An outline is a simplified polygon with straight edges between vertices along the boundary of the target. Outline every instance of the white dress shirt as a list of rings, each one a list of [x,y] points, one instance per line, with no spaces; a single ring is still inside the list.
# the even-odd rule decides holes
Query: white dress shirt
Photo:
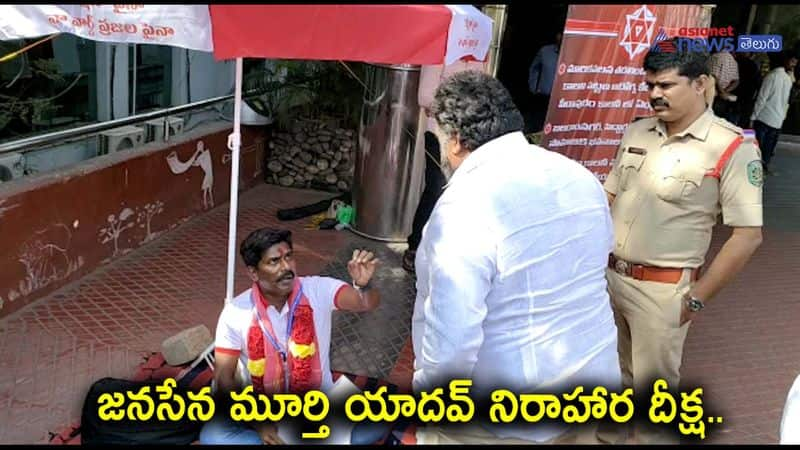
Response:
[[[791,91],[793,82],[790,76],[782,66],[771,71],[764,79],[756,99],[751,119],[760,121],[772,128],[780,129],[786,117],[788,110]]]
[[[605,193],[597,178],[579,164],[559,154],[529,144],[521,131],[501,136],[475,150],[454,173],[426,225],[416,258],[417,294],[412,324],[412,336],[415,356],[414,391],[429,391],[430,386],[445,385],[452,377],[473,379],[472,398],[488,398],[494,388],[506,388],[519,393],[546,392],[557,394],[580,384],[605,386],[618,393],[621,379],[617,353],[617,332],[606,288],[605,270],[613,243],[611,219]],[[497,436],[539,441],[548,440],[567,430],[563,424],[545,419],[542,423],[517,425],[498,424],[485,427]]]
[[[796,445],[800,444],[800,375],[795,380],[787,396],[786,402],[784,406],[782,418],[780,426],[780,444],[787,444]]]

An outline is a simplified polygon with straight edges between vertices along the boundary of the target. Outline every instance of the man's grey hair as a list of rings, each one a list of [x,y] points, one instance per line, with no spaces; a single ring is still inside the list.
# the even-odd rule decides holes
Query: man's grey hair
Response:
[[[461,145],[469,151],[473,151],[488,142],[505,134],[523,130],[524,122],[522,115],[514,103],[508,90],[495,78],[479,71],[463,71],[448,78],[437,88],[431,108],[431,112],[443,134],[450,137],[458,137]]]

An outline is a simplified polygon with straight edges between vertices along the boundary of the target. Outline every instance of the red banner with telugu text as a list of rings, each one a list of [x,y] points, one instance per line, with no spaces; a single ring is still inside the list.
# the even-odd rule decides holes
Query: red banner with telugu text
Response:
[[[667,35],[674,36],[680,27],[707,27],[710,23],[710,10],[698,5],[570,5],[545,124],[542,146],[565,155],[582,163],[603,181],[610,170],[620,141],[627,126],[635,117],[652,115],[642,67],[643,59],[652,46],[659,31],[663,28]]]

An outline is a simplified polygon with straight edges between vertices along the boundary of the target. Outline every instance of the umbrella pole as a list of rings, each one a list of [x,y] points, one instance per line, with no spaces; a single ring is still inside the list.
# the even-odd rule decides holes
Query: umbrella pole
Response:
[[[241,139],[240,131],[241,127],[242,88],[243,68],[243,58],[237,58],[235,69],[235,88],[234,121],[233,133],[228,136],[228,148],[232,151],[231,166],[231,179],[230,194],[229,217],[229,237],[226,294],[225,302],[227,303],[233,299],[233,289],[235,269],[238,201],[239,171]]]

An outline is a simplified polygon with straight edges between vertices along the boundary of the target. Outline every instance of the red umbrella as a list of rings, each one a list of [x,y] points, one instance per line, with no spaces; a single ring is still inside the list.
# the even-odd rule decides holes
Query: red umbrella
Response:
[[[210,5],[215,56],[220,59],[247,57],[290,59],[364,61],[376,63],[439,64],[443,63],[449,28],[453,13],[445,5]]]

